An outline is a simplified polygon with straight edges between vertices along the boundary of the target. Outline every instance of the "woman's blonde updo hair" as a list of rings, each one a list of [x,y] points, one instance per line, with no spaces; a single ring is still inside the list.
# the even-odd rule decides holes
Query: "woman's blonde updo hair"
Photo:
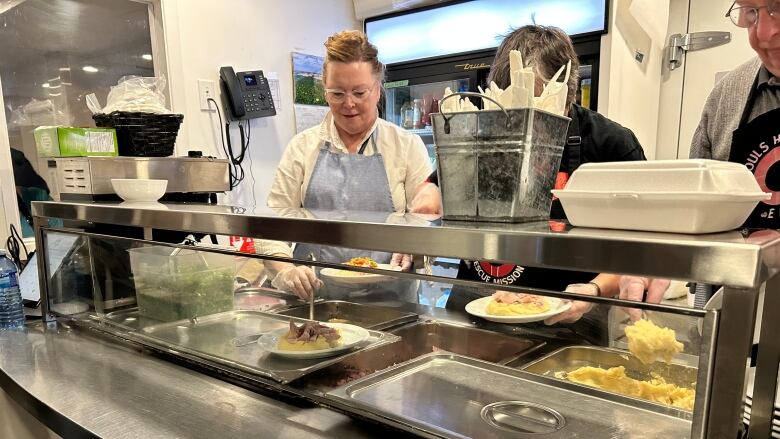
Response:
[[[326,54],[323,67],[323,79],[327,78],[327,67],[330,62],[340,62],[344,63],[359,62],[368,62],[371,66],[372,72],[381,84],[384,80],[384,66],[378,59],[378,51],[376,47],[370,43],[364,33],[356,30],[346,30],[335,34],[329,37],[325,42]]]

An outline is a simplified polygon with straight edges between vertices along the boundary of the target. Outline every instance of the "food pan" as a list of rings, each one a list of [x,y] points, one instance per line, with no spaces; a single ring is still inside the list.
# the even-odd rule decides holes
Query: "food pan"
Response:
[[[333,357],[314,359],[290,359],[271,354],[262,349],[255,343],[238,347],[233,345],[232,341],[237,338],[264,333],[287,327],[291,319],[299,324],[307,320],[256,311],[231,311],[197,318],[149,326],[129,334],[141,342],[186,353],[196,359],[202,359],[218,365],[285,383],[290,382],[314,371],[340,361],[355,353],[355,349]],[[369,329],[370,338],[356,349],[361,350],[372,349],[397,340],[397,336]]]
[[[336,405],[374,419],[388,420],[409,431],[451,438],[477,437],[484,439],[519,438],[543,438],[547,439],[570,438],[675,438],[690,437],[691,421],[647,410],[641,402],[635,405],[609,401],[533,374],[453,354],[440,352],[426,355],[356,381],[327,393],[326,397]]]
[[[395,329],[392,333],[400,337],[399,341],[370,351],[360,352],[307,377],[306,383],[317,390],[333,388],[391,366],[431,353],[444,351],[494,363],[504,364],[513,361],[543,346],[541,342],[522,337],[505,335],[476,328],[435,321],[425,321]]]
[[[651,373],[655,373],[664,378],[666,382],[685,387],[696,387],[698,369],[696,365],[698,361],[697,357],[678,353],[673,363],[655,362],[650,365],[646,365],[628,352],[616,349],[591,346],[569,346],[557,350],[537,360],[530,362],[521,368],[525,371],[557,380],[573,384],[582,388],[592,389],[591,387],[571,382],[562,378],[557,378],[555,374],[559,372],[569,372],[584,366],[608,368],[621,366],[625,367],[626,375],[635,379],[646,380],[651,378]],[[689,417],[690,412],[658,403],[648,402],[673,411],[680,417]],[[649,402],[641,399],[620,395],[636,401]]]

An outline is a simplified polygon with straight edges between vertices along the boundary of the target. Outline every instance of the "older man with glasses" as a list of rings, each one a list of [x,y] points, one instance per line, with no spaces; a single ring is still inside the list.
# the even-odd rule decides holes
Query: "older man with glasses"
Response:
[[[689,157],[721,160],[742,163],[752,170],[763,190],[780,194],[780,106],[780,0],[738,0],[732,4],[726,15],[738,27],[747,29],[750,45],[759,56],[737,67],[716,84],[705,104],[700,122],[695,132]],[[622,277],[621,282],[621,297],[633,300],[642,300],[644,291],[648,290],[646,301],[659,303],[668,282],[664,280],[633,277]],[[753,227],[780,229],[780,212],[777,207],[760,203],[747,222]],[[713,294],[714,286],[699,284],[694,287],[696,296],[695,305],[701,308]]]

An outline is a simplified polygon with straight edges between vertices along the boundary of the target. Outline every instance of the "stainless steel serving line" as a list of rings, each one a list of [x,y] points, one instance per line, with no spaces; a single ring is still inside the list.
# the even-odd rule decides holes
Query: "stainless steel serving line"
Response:
[[[128,208],[118,204],[35,202],[33,206],[37,248],[45,249],[49,219],[60,219],[79,224],[97,223],[158,229],[240,236],[475,260],[487,260],[510,263],[520,261],[527,266],[632,274],[724,285],[723,308],[703,312],[673,306],[664,309],[674,313],[702,316],[702,341],[697,372],[696,401],[691,421],[677,418],[666,426],[676,434],[691,425],[691,438],[737,438],[745,393],[745,369],[752,345],[754,324],[757,313],[762,312],[761,336],[766,341],[758,351],[755,389],[749,437],[753,439],[769,437],[780,354],[780,347],[770,343],[780,331],[780,320],[773,316],[773,310],[780,309],[780,285],[776,274],[780,265],[780,233],[774,231],[734,232],[700,236],[572,228],[567,225],[544,222],[517,224],[498,224],[457,222],[431,223],[416,215],[392,215],[379,219],[359,213],[256,209],[228,206],[169,204],[160,207]],[[425,420],[408,416],[403,419],[381,412],[393,404],[378,407],[347,403],[343,393],[336,392],[334,406],[414,432],[447,436],[440,426],[425,426]],[[499,430],[536,421],[517,419],[518,407],[495,406],[490,413],[481,415],[484,422],[496,422]],[[471,371],[472,361],[444,356],[448,367]],[[39,271],[44,294],[47,288],[46,255]],[[759,289],[766,285],[765,307],[758,309]],[[604,298],[593,300],[626,307],[625,301]],[[624,412],[614,416],[629,416],[639,420],[648,414]],[[511,373],[525,383],[539,383],[537,379]],[[544,422],[555,423],[555,415],[539,414]],[[612,431],[618,437],[632,437],[629,431]],[[503,366],[490,366],[495,374],[504,374]],[[576,295],[558,292],[550,294],[577,299]],[[455,425],[447,431],[459,434],[461,426]],[[556,386],[552,380],[535,387]],[[573,386],[557,383],[562,391]],[[315,398],[320,403],[328,405],[328,401]]]

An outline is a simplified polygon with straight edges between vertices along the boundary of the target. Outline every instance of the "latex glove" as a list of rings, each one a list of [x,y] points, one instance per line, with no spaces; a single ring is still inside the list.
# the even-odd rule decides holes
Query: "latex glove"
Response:
[[[665,292],[670,285],[671,281],[667,279],[653,279],[644,277],[630,276],[621,276],[619,280],[619,298],[627,300],[640,301],[644,300],[649,303],[660,303],[663,298]],[[647,296],[644,298],[644,291],[647,291]]]
[[[398,271],[410,271],[412,266],[413,260],[412,255],[404,254],[394,253],[391,258],[390,264],[392,269]]]
[[[644,301],[650,303],[660,303],[663,298],[665,292],[670,285],[671,281],[667,279],[653,279],[645,277],[631,276],[621,276],[618,282],[619,288],[619,297],[622,299],[636,301]],[[628,313],[633,320],[641,319],[642,311],[638,309],[627,309]],[[648,291],[645,297],[645,291]]]
[[[543,322],[549,326],[557,323],[571,323],[575,322],[592,309],[594,303],[582,301],[572,301],[571,308],[567,311],[548,318]],[[593,284],[589,283],[587,284],[574,284],[568,285],[565,291],[583,295],[598,296],[598,288]]]
[[[428,182],[424,182],[419,187],[411,203],[409,211],[412,213],[417,213],[427,215],[441,216],[443,211],[441,194],[439,189],[435,184]]]
[[[275,287],[280,290],[293,293],[302,299],[308,300],[323,284],[316,276],[313,270],[307,266],[291,266],[278,272],[271,284]]]

